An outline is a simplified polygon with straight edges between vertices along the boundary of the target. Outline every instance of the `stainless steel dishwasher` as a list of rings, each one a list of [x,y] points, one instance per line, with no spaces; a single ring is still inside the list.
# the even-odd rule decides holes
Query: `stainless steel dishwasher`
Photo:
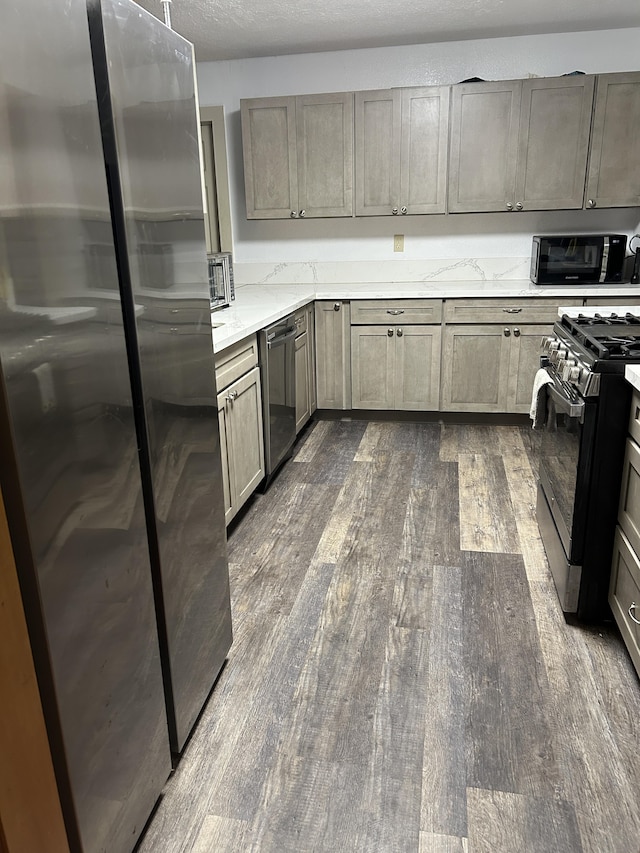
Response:
[[[259,355],[262,380],[266,478],[264,484],[265,489],[268,485],[279,466],[290,456],[296,433],[295,360],[295,338],[297,333],[293,314],[262,330],[259,335]]]

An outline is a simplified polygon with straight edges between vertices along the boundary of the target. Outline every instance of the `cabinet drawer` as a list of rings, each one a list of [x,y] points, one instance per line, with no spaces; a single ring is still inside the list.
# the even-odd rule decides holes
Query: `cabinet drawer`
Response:
[[[640,392],[634,391],[632,395],[630,417],[628,430],[633,439],[640,445]]]
[[[511,323],[522,324],[526,323],[537,324],[547,323],[552,324],[558,319],[558,309],[559,305],[574,306],[582,306],[583,299],[570,299],[562,297],[555,298],[499,299],[486,298],[445,300],[444,317],[446,323]]]
[[[257,335],[252,335],[216,354],[215,359],[216,389],[220,392],[258,364],[258,356]]]
[[[436,299],[419,299],[415,300],[404,299],[400,300],[358,300],[351,303],[351,325],[396,324],[437,324],[441,322],[442,312],[442,300]]]
[[[627,439],[626,444],[618,513],[618,523],[636,552],[640,554],[640,446],[631,439]]]
[[[615,535],[609,598],[610,606],[636,670],[640,675],[640,624],[633,620],[640,622],[640,563],[621,529],[617,526]]]

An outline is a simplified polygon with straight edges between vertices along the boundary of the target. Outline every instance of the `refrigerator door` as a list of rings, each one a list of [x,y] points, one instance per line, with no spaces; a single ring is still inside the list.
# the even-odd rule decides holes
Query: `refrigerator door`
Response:
[[[172,750],[180,752],[223,664],[231,642],[231,622],[221,466],[202,199],[192,46],[130,0],[89,0],[90,25],[117,236],[121,279],[129,298],[128,317],[138,342],[138,381],[134,385],[138,408],[145,414],[146,432],[141,454],[156,597],[160,606],[161,648],[167,681],[168,711]]]
[[[0,483],[5,501],[71,850],[124,852],[132,849],[170,772],[170,754],[131,389],[84,0],[65,0],[64,5],[38,0],[4,4],[0,32]]]

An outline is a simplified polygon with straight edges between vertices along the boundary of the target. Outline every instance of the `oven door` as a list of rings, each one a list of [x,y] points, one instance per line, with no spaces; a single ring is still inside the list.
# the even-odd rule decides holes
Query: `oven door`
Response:
[[[547,386],[547,416],[541,440],[540,469],[540,483],[567,560],[571,564],[581,564],[583,557],[587,517],[594,424],[593,409],[595,404],[584,399],[563,383],[557,381]]]

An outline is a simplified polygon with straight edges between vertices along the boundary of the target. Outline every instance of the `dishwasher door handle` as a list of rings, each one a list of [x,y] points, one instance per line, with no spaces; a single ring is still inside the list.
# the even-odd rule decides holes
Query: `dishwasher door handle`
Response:
[[[273,349],[283,345],[297,337],[298,333],[297,329],[294,328],[285,334],[283,334],[275,337],[271,339],[267,340],[267,345],[268,349]]]

